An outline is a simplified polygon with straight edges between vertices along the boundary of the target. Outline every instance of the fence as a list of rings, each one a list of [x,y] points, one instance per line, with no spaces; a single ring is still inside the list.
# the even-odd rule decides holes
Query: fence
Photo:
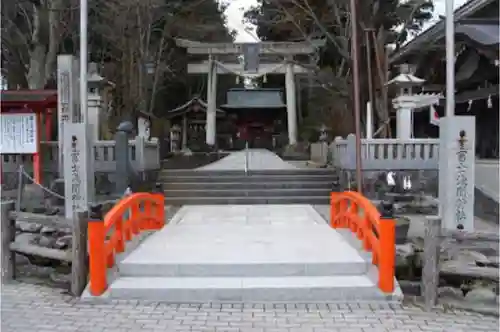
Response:
[[[493,267],[473,265],[468,264],[443,266],[440,260],[440,253],[452,246],[456,250],[461,246],[469,247],[474,243],[490,243],[494,248],[498,248],[499,240],[499,233],[494,233],[476,232],[472,233],[459,230],[455,231],[443,231],[441,218],[437,216],[433,216],[426,219],[426,228],[424,240],[424,253],[421,286],[421,292],[423,297],[425,309],[430,310],[438,303],[438,295],[439,277],[440,273],[445,273],[473,279],[482,278],[499,282],[499,270],[497,266]]]
[[[359,193],[349,191],[340,193],[334,192],[331,193],[330,214],[330,223],[332,228],[345,228],[351,230],[363,244],[363,249],[372,253],[372,264],[378,266],[379,276],[378,286],[382,292],[389,293],[394,292],[395,286],[395,222],[393,218],[393,212],[392,205],[388,206],[383,206],[384,210],[382,216],[372,202]]]
[[[149,142],[142,137],[138,136],[133,140],[129,140],[129,154],[132,165],[136,171],[142,171],[160,169],[160,163],[159,144],[157,138]],[[116,171],[115,141],[96,141],[94,144],[94,171],[99,172],[107,173]],[[42,159],[42,170],[45,172],[57,173],[58,169],[58,141],[42,141],[40,146]],[[21,165],[30,173],[33,169],[33,159],[32,155],[9,154],[2,154],[2,173],[16,173]]]
[[[88,230],[89,250],[89,267],[90,291],[92,295],[97,296],[101,295],[107,290],[107,268],[112,268],[115,264],[115,254],[125,252],[125,242],[131,240],[133,236],[138,234],[142,231],[149,230],[157,230],[162,228],[165,222],[164,198],[163,194],[157,193],[152,194],[148,193],[135,193],[121,200],[102,218],[96,218],[89,220]]]
[[[362,139],[361,154],[363,170],[437,170],[439,158],[439,139],[410,139],[406,140],[396,139]],[[355,135],[351,134],[345,139],[337,137],[333,143],[329,147],[328,152],[324,152],[323,143],[314,143],[311,147],[311,157],[325,161],[331,161],[334,166],[346,170],[354,170],[356,167],[356,140]]]
[[[15,272],[16,266],[15,257],[16,253],[29,256],[33,255],[60,261],[71,263],[71,282],[70,291],[75,296],[80,296],[87,284],[88,267],[87,260],[87,237],[88,223],[87,212],[78,213],[76,220],[70,220],[60,216],[52,216],[16,211],[14,201],[1,201],[1,216],[0,220],[1,228],[1,269],[2,283],[8,282],[15,279]],[[42,247],[34,244],[18,241],[16,241],[16,220],[26,223],[34,223],[56,228],[71,228],[72,234],[71,250],[65,250]],[[107,210],[113,205],[113,201],[99,205],[100,209]]]

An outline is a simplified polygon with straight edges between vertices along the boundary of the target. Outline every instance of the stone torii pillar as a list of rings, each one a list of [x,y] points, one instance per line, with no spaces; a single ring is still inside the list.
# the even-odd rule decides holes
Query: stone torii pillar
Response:
[[[296,96],[296,91],[294,69],[294,65],[291,58],[286,64],[285,79],[286,96],[287,116],[288,137],[289,141],[289,145],[295,145],[297,142],[297,119]]]
[[[206,125],[206,145],[214,146],[216,142],[216,108],[217,86],[217,66],[212,56],[213,55],[209,55],[209,68],[208,72],[207,95]]]

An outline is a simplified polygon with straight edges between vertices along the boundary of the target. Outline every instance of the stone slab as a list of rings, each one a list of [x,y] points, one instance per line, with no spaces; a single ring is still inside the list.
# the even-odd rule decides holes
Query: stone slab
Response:
[[[374,282],[365,276],[334,276],[330,277],[244,278],[154,278],[148,277],[144,278],[122,277],[115,281],[111,286],[108,293],[110,299],[142,299],[181,303],[218,302],[309,302],[367,300],[399,300],[403,297],[400,291],[394,294],[386,295],[379,290]]]

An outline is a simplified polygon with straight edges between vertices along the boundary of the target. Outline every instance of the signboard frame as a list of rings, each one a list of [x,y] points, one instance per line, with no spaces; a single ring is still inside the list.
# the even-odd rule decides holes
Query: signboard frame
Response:
[[[2,136],[0,140],[0,154],[38,154],[40,149],[38,136],[40,128],[38,128],[38,114],[29,110],[18,112],[14,112],[2,113],[0,116],[0,131]],[[27,136],[27,140],[31,137],[30,142],[26,143],[21,142],[15,143],[16,139],[15,138],[6,140],[7,135],[12,136]],[[19,126],[14,124],[10,119],[18,117],[21,121]],[[9,129],[10,125],[14,125],[14,129],[10,132]],[[14,142],[9,146],[5,146],[8,141]],[[23,131],[23,129],[28,132],[24,134],[18,130]],[[25,141],[22,138],[21,141]],[[31,125],[27,124],[31,123]]]

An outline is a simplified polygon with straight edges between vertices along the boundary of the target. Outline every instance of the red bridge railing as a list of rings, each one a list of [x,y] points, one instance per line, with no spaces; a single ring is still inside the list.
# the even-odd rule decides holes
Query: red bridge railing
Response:
[[[115,264],[115,254],[125,252],[125,242],[132,240],[133,236],[138,235],[141,231],[150,230],[158,230],[162,228],[165,222],[164,199],[163,194],[139,193],[134,193],[119,201],[105,216],[102,220],[89,220],[88,230],[89,250],[89,272],[90,291],[92,295],[97,296],[101,295],[107,290],[107,269],[112,268]]]
[[[380,214],[374,204],[360,193],[351,191],[345,192],[332,192],[330,204],[330,225],[334,228],[341,228],[350,229],[362,243],[365,251],[372,252],[372,263],[378,267],[379,275],[378,287],[385,293],[393,293],[395,286],[394,282],[395,272],[395,221],[392,215],[385,216]]]

